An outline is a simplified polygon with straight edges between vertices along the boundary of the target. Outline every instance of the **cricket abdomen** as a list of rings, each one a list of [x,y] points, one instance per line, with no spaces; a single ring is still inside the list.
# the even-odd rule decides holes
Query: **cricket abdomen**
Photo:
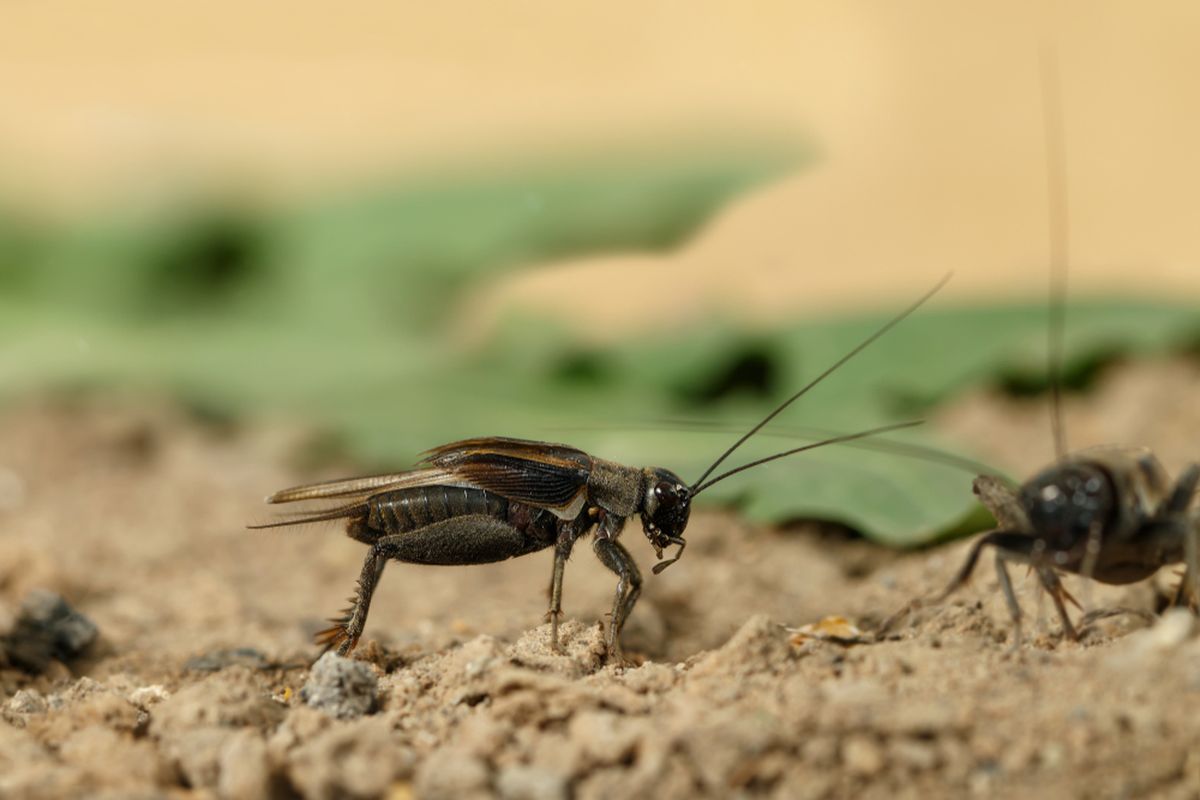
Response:
[[[468,516],[485,516],[504,522],[536,542],[553,543],[557,534],[556,518],[550,511],[525,504],[510,501],[500,495],[473,487],[435,485],[383,492],[366,499],[367,512],[366,519],[360,518],[357,525],[352,522],[348,532],[354,538],[370,543],[382,536],[413,532],[433,524]]]
[[[394,534],[407,532],[455,517],[476,514],[502,518],[507,512],[507,501],[503,498],[485,491],[473,488],[436,485],[384,492],[370,497],[367,502],[369,511],[367,521],[369,527],[387,534]]]

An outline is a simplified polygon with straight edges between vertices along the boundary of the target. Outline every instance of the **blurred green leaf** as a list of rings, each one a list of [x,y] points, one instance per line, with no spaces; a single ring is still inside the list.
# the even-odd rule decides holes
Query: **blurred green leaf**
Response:
[[[214,318],[255,316],[260,320],[365,336],[396,331],[423,338],[442,319],[466,285],[489,274],[564,257],[620,250],[663,250],[682,242],[735,194],[793,168],[805,159],[792,150],[758,148],[754,153],[726,150],[615,156],[588,161],[486,171],[476,175],[411,176],[389,189],[328,199],[302,208],[267,213],[225,203],[171,208],[149,215],[119,215],[49,233],[0,216],[0,296],[90,315],[116,317],[125,322],[159,320],[185,314]]]

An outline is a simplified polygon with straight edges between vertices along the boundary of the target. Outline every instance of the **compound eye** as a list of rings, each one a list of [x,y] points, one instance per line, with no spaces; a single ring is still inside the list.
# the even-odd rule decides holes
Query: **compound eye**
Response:
[[[669,481],[660,481],[655,486],[653,491],[657,500],[673,505],[677,504],[681,501],[684,491],[683,487]]]
[[[660,511],[664,509],[671,509],[677,505],[678,499],[670,483],[662,481],[654,486],[653,490],[655,508]]]

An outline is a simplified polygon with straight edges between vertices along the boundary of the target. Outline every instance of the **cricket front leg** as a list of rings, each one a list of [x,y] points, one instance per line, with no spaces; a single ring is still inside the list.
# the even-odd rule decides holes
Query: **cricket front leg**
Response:
[[[1007,569],[1007,560],[1003,551],[997,547],[995,551],[994,560],[997,576],[1013,623],[1013,639],[1009,648],[1010,653],[1018,652],[1023,639],[1022,626],[1022,612],[1014,590],[1011,578]]]
[[[1080,637],[1068,614],[1065,602],[1069,602],[1082,611],[1081,606],[1062,584],[1059,576],[1052,567],[1044,566],[1039,566],[1037,570],[1040,582],[1043,587],[1051,597],[1063,628],[1064,633],[1071,641],[1078,641]]]
[[[641,592],[642,578],[634,560],[627,550],[616,540],[597,536],[594,543],[594,551],[603,564],[618,575],[619,580],[616,588],[607,645],[611,658],[620,663],[622,659],[620,640],[621,631]]]

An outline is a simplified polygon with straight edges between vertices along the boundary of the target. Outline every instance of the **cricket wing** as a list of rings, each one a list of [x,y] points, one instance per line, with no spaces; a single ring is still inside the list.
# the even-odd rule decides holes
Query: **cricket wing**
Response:
[[[546,509],[561,518],[570,519],[577,515],[586,499],[587,484],[592,468],[592,458],[582,451],[565,445],[499,437],[488,437],[461,441],[442,446],[427,452],[421,464],[433,470],[444,470],[471,484],[511,500]]]
[[[283,515],[285,518],[263,523],[248,524],[247,528],[256,530],[262,529],[299,526],[312,523],[347,519],[366,518],[370,510],[367,501],[360,499],[354,502],[320,510],[295,512]]]
[[[434,485],[461,484],[466,482],[452,471],[435,467],[380,475],[330,481],[303,485],[282,490],[269,496],[266,501],[273,504],[322,499],[364,497],[383,491]]]

